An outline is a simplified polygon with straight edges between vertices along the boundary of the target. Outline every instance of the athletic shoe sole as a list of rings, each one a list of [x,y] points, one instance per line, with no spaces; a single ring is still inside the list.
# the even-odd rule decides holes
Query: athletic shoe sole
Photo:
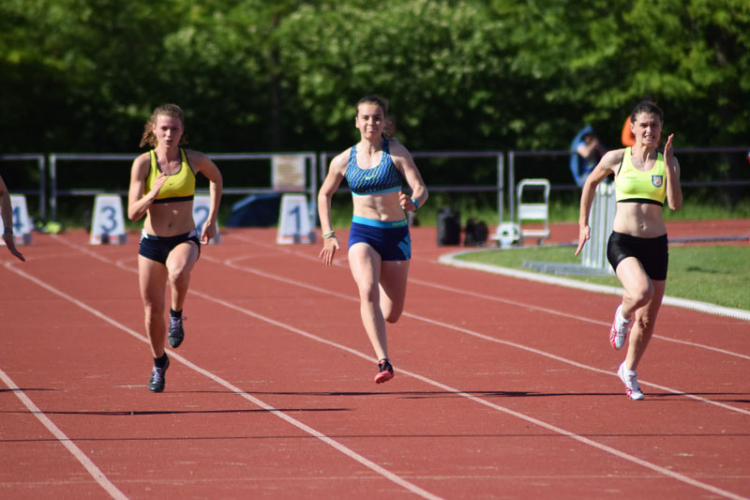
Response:
[[[383,371],[376,375],[374,380],[376,384],[380,384],[386,382],[390,380],[394,377],[394,374],[388,371]]]
[[[388,360],[381,360],[378,364],[379,369],[379,373],[375,376],[374,380],[376,384],[380,384],[386,382],[390,380],[394,377],[393,367]]]
[[[172,335],[168,336],[168,340],[170,347],[177,349],[182,343],[184,340],[184,333],[181,335]]]

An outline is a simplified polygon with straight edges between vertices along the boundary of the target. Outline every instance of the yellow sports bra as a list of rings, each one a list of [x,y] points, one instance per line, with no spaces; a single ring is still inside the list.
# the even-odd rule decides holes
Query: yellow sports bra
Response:
[[[631,156],[631,148],[627,147],[624,153],[622,162],[619,168],[614,182],[616,202],[635,202],[655,204],[663,206],[666,196],[665,176],[666,170],[664,159],[662,153],[657,153],[657,159],[653,167],[648,171],[640,171],[633,166]]]
[[[153,203],[161,203],[185,201],[193,200],[195,189],[195,176],[193,170],[188,161],[184,150],[180,147],[180,152],[182,160],[181,167],[177,173],[170,175],[162,186],[156,199]],[[147,192],[151,190],[157,177],[162,173],[158,166],[155,150],[150,150],[150,169],[146,181],[145,191]]]

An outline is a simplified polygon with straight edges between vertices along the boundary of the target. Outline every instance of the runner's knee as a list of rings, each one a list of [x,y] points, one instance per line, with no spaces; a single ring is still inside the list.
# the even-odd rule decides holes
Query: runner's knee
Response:
[[[385,316],[385,320],[389,323],[396,323],[400,318],[402,314],[403,310],[403,308],[402,308],[398,310],[395,309],[391,310],[389,314]]]

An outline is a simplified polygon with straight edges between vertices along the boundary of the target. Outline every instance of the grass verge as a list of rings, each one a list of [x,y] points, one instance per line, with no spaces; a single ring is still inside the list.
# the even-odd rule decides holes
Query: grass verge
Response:
[[[727,307],[750,310],[750,246],[744,245],[672,246],[669,249],[670,260],[666,294],[670,296],[700,301]],[[522,267],[524,261],[537,261],[567,263],[581,263],[580,257],[574,257],[574,248],[569,246],[555,246],[553,247],[527,247],[515,249],[497,249],[468,253],[455,257],[460,260],[534,272]],[[620,287],[620,281],[615,277],[590,277],[565,275],[566,278],[575,279],[583,282]]]

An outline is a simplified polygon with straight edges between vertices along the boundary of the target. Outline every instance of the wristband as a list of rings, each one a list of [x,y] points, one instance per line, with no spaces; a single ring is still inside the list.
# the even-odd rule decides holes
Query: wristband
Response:
[[[328,231],[330,232],[323,233],[322,238],[327,239],[335,236],[335,233],[332,229],[332,231]]]
[[[4,227],[4,230],[3,235],[8,234],[12,235],[13,233],[13,228],[11,227]]]
[[[415,207],[415,212],[419,207],[419,201],[417,199],[413,198],[411,200]]]

